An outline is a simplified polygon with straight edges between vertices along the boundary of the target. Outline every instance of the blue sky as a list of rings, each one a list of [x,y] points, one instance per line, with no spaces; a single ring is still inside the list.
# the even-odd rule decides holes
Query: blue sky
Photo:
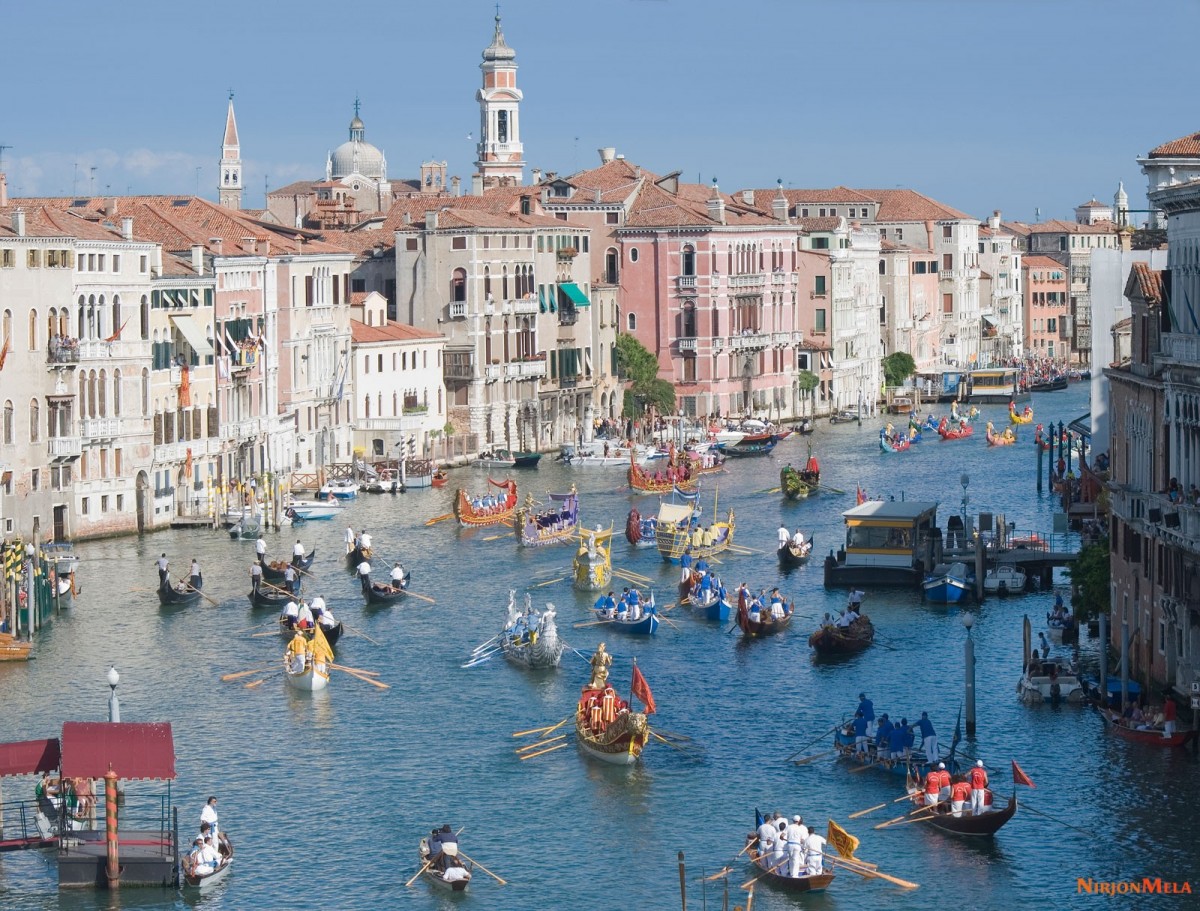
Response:
[[[912,187],[980,218],[1000,207],[1006,218],[1065,217],[1093,194],[1107,203],[1123,179],[1134,207],[1144,206],[1144,179],[1133,159],[1160,143],[1200,129],[1191,64],[1200,8],[1193,0],[1135,3],[1100,0],[740,0],[510,0],[501,6],[506,41],[517,50],[523,140],[529,165],[565,173],[597,163],[596,148],[609,145],[654,172],[681,170],[687,180],[718,178],[722,188],[793,186]],[[385,150],[392,179],[414,178],[422,159],[445,159],[467,187],[473,167],[481,50],[491,41],[493,5],[479,0],[322,2],[253,0],[235,5],[136,0],[107,3],[59,0],[52,16],[41,3],[0,0],[9,86],[0,122],[3,162],[13,194],[194,193],[214,198],[228,88],[234,88],[249,206],[262,206],[263,186],[322,176],[327,152],[345,139],[354,98],[360,96],[368,140]]]

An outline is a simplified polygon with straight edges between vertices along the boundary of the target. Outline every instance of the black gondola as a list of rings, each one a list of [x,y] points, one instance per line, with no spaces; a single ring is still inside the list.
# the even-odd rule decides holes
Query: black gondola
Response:
[[[376,582],[363,589],[366,604],[370,606],[389,606],[398,603],[404,596],[411,581],[411,570],[405,573],[401,588],[396,588],[388,583]]]
[[[158,591],[161,607],[190,607],[198,603],[201,597],[201,590],[204,582],[201,577],[194,587],[189,580],[181,580],[179,586],[187,586],[181,589],[168,583],[160,586]]]
[[[356,570],[361,563],[365,561],[369,562],[374,555],[371,548],[364,549],[356,544],[353,550],[346,554],[346,562],[349,569]]]
[[[277,583],[283,580],[288,565],[294,565],[300,570],[307,571],[311,566],[315,558],[316,548],[314,547],[306,556],[302,557],[298,563],[292,564],[280,562],[275,564],[262,563],[263,579],[268,582]]]
[[[282,590],[278,591],[262,586],[256,591],[251,591],[248,596],[253,608],[273,608],[282,613],[283,609],[289,601],[298,600],[298,595],[294,596]]]
[[[331,647],[335,646],[340,639],[344,631],[343,623],[339,620],[334,627],[325,626],[321,627],[327,641]],[[279,617],[280,635],[289,640],[294,637],[296,630],[284,617]],[[314,635],[310,629],[303,631],[307,639],[311,641]]]
[[[777,549],[777,557],[782,568],[793,568],[807,563],[814,550],[813,537],[806,541],[801,553],[790,542],[782,545]]]

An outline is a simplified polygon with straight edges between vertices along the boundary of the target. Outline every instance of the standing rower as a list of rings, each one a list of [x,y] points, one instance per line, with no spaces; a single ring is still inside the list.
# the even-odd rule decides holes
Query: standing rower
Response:
[[[986,791],[988,783],[988,777],[982,760],[977,760],[976,765],[969,771],[968,780],[972,788],[971,795],[971,809],[973,815],[980,815],[986,811]]]
[[[859,696],[860,702],[859,709],[867,723],[867,736],[873,736],[875,732],[875,715],[872,700],[868,699],[866,693],[862,692]]]
[[[922,712],[916,726],[919,730],[922,738],[922,747],[928,762],[933,763],[938,760],[939,754],[936,734],[927,712]]]

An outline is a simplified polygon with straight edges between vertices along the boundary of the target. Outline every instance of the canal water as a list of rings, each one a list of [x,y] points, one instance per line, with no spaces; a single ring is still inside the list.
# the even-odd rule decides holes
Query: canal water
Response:
[[[916,594],[869,590],[866,606],[879,631],[875,646],[840,663],[814,663],[805,640],[817,617],[844,604],[845,592],[823,589],[820,559],[785,576],[775,563],[775,532],[781,520],[815,536],[819,555],[837,546],[858,483],[873,495],[939,500],[939,525],[962,507],[961,474],[969,475],[969,510],[1002,513],[1022,531],[1050,532],[1054,510],[1050,495],[1037,496],[1031,427],[1016,447],[989,450],[982,437],[982,419],[1004,420],[1003,407],[985,408],[974,439],[945,443],[929,438],[905,454],[882,455],[877,444],[878,421],[832,426],[781,443],[772,456],[735,462],[704,486],[705,511],[736,509],[738,543],[759,553],[722,558],[727,585],[777,586],[795,598],[799,618],[786,635],[750,643],[677,610],[652,641],[571,625],[588,620],[591,599],[569,587],[569,548],[523,551],[499,530],[462,531],[451,521],[424,523],[450,511],[454,486],[482,489],[486,474],[477,468],[454,471],[449,490],[360,497],[349,510],[355,527],[369,530],[384,564],[397,557],[414,571],[413,589],[437,600],[368,613],[342,557],[344,524],[316,522],[268,536],[273,555],[288,555],[297,535],[317,550],[315,586],[352,630],[337,647],[341,664],[379,671],[387,692],[337,673],[327,691],[314,695],[292,692],[277,676],[252,689],[218,680],[223,673],[278,664],[282,642],[243,630],[271,618],[245,600],[253,546],[204,529],[80,545],[80,603],[45,630],[29,665],[0,666],[0,740],[56,736],[62,721],[105,718],[109,664],[119,667],[123,721],[172,721],[179,774],[173,793],[189,834],[207,794],[219,794],[221,823],[237,842],[236,867],[225,883],[200,900],[153,890],[60,894],[52,856],[35,852],[0,855],[0,906],[11,911],[110,908],[448,908],[458,901],[405,882],[416,870],[416,840],[436,825],[464,826],[462,849],[510,882],[501,887],[478,872],[466,903],[489,908],[671,909],[679,907],[677,852],[686,852],[689,907],[721,907],[721,884],[697,881],[732,861],[732,887],[754,875],[737,853],[758,809],[798,813],[822,828],[831,816],[861,838],[860,856],[923,888],[913,893],[841,872],[826,895],[793,898],[759,885],[754,908],[1088,907],[1100,899],[1077,895],[1077,878],[1186,880],[1200,868],[1193,821],[1199,791],[1193,754],[1162,751],[1109,738],[1095,713],[1072,706],[1028,708],[1017,701],[1023,613],[1040,629],[1051,595],[1033,594],[983,604],[973,633],[978,665],[978,737],[961,747],[989,762],[1002,799],[1010,791],[1009,760],[1015,757],[1039,787],[1020,793],[1025,808],[993,841],[969,842],[916,825],[876,831],[871,826],[900,811],[849,820],[849,814],[897,796],[898,779],[823,759],[799,768],[783,760],[851,713],[864,689],[880,711],[915,719],[926,710],[948,744],[962,700],[964,631],[959,610],[923,604]],[[512,732],[558,721],[571,713],[588,667],[569,651],[558,672],[530,673],[496,660],[464,670],[471,649],[498,632],[509,588],[557,606],[562,635],[587,656],[602,638],[617,657],[612,678],[627,686],[633,656],[653,689],[661,727],[693,738],[698,758],[653,742],[635,768],[603,767],[570,747],[521,763]],[[620,534],[629,506],[653,510],[654,498],[632,499],[620,470],[569,469],[546,458],[538,471],[515,473],[522,497],[578,486],[585,523],[616,528],[614,564],[651,577],[660,604],[670,602],[678,573],[651,551],[633,551]],[[154,558],[166,550],[178,570],[193,556],[202,561],[208,594],[221,603],[168,614],[156,604]],[[846,491],[788,504],[773,492],[782,464],[804,462],[808,440],[822,463],[824,484]],[[1085,387],[1033,397],[1037,421],[1069,421],[1087,410]],[[1095,642],[1084,637],[1084,660],[1094,662]],[[4,784],[9,800],[31,781]],[[745,897],[733,887],[730,908]]]

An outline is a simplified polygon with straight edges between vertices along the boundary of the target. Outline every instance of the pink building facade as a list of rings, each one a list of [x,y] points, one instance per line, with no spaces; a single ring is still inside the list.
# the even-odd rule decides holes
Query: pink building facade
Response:
[[[1030,357],[1066,362],[1070,353],[1070,330],[1071,310],[1067,267],[1050,257],[1035,254],[1024,256],[1022,263],[1023,277],[1026,350]]]

